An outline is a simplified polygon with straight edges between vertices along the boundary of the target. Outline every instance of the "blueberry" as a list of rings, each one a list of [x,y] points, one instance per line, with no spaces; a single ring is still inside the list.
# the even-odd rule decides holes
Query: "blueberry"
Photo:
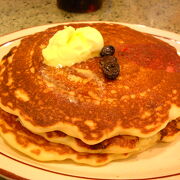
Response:
[[[104,46],[101,51],[100,53],[101,57],[108,56],[112,56],[115,52],[115,48],[113,46],[109,45],[105,46]]]
[[[117,58],[113,56],[105,56],[101,58],[100,63],[101,67],[105,77],[108,79],[109,79],[113,80],[117,78],[120,72],[120,67],[118,63]]]

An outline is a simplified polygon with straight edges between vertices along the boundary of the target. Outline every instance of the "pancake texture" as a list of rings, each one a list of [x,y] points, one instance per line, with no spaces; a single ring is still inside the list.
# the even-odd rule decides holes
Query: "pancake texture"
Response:
[[[139,149],[134,150],[134,152],[124,153],[119,153],[115,154],[111,153],[107,154],[103,153],[98,153],[94,154],[90,153],[81,153],[74,150],[68,146],[58,143],[53,143],[48,141],[42,137],[31,132],[22,126],[20,122],[18,121],[16,116],[10,114],[0,109],[0,135],[10,146],[28,156],[36,160],[41,161],[61,161],[66,159],[70,159],[76,162],[93,166],[98,166],[106,164],[111,161],[121,159],[125,159],[129,157],[147,149],[154,145],[162,139],[162,140],[170,138],[177,133],[177,124],[173,121],[169,123],[165,129],[166,133],[158,133],[150,143],[147,143]]]
[[[111,154],[96,154],[80,153],[75,151],[69,147],[65,145],[60,144],[52,143],[46,140],[40,136],[34,134],[22,126],[18,120],[17,122],[17,117],[13,115],[7,113],[0,110],[0,134],[5,141],[12,147],[22,153],[36,160],[41,161],[60,161],[68,159],[70,159],[76,162],[93,166],[98,166],[106,164],[111,161],[113,160],[124,159],[136,153]],[[145,148],[152,146],[150,145]]]
[[[121,135],[107,139],[102,142],[95,145],[88,145],[76,138],[74,138],[63,133],[59,131],[50,132],[44,133],[39,135],[51,142],[64,144],[79,152],[98,153],[115,153],[119,154],[124,153],[128,153],[136,151],[140,151],[148,146],[148,144],[153,144],[158,141],[160,136],[161,136],[161,141],[164,142],[171,142],[175,140],[176,138],[180,133],[180,126],[177,125],[180,123],[180,118],[177,119],[172,121],[168,123],[168,125],[162,130],[158,133],[148,138],[141,138],[133,136],[123,135]]]
[[[121,72],[119,77],[113,81],[106,80],[99,65],[99,58],[93,58],[70,67],[58,68],[49,67],[43,63],[42,49],[46,47],[50,38],[52,37],[54,33],[63,28],[63,26],[55,27],[42,32],[31,35],[21,41],[19,46],[11,50],[9,54],[4,57],[0,64],[0,100],[1,108],[15,115],[19,116],[22,124],[33,132],[38,133],[59,130],[69,135],[80,139],[87,144],[94,145],[108,138],[119,135],[131,135],[145,138],[154,135],[166,126],[168,122],[180,116],[180,72],[180,59],[173,47],[149,35],[138,32],[127,27],[115,24],[100,24],[81,24],[71,25],[75,27],[90,26],[94,27],[100,31],[105,41],[105,45],[110,44],[114,46],[116,50],[115,56],[117,57],[120,65]]]
[[[50,67],[43,63],[42,49],[46,47],[50,38],[59,30],[64,28],[62,25],[29,36],[23,39],[18,47],[13,48],[3,59],[0,63],[0,107],[4,110],[18,116],[23,126],[35,133],[43,133],[53,131],[60,131],[68,135],[79,139],[89,145],[93,145],[115,136],[122,135],[136,136],[142,138],[146,138],[154,136],[161,130],[171,121],[180,117],[180,58],[177,54],[175,49],[166,43],[159,40],[150,35],[141,33],[124,26],[117,24],[96,23],[94,24],[68,24],[74,27],[92,26],[100,31],[104,39],[105,45],[113,45],[116,50],[115,55],[118,59],[120,66],[120,74],[117,79],[113,81],[105,79],[99,64],[100,57],[96,57],[70,67],[58,68]]]
[[[133,136],[123,135],[116,136],[109,139],[107,139],[100,143],[94,145],[90,145],[86,144],[82,141],[76,138],[74,138],[63,133],[59,131],[56,131],[52,132],[48,132],[40,135],[46,139],[51,142],[64,144],[79,152],[98,153],[114,153],[118,154],[134,152],[139,151],[141,151],[150,145],[152,145],[159,140],[160,136],[158,133],[148,138],[141,138]]]

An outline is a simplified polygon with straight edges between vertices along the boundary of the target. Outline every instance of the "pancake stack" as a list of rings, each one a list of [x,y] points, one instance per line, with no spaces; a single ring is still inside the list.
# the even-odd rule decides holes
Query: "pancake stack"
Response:
[[[96,28],[103,36],[105,45],[111,45],[115,47],[115,55],[120,66],[120,75],[114,80],[110,80],[105,77],[100,66],[100,61],[101,57],[95,57],[73,65],[69,67],[57,68],[47,66],[44,62],[42,51],[48,44],[49,40],[58,30],[62,30],[65,27],[62,25],[28,36],[22,40],[19,46],[12,48],[8,54],[0,61],[0,134],[5,141],[15,149],[39,161],[58,161],[66,159],[71,159],[76,162],[96,166],[103,165],[113,160],[124,159],[143,151],[151,147],[160,142],[172,142],[179,133],[180,125],[180,58],[177,54],[175,49],[166,43],[157,39],[150,35],[139,32],[118,24],[102,23],[82,24],[78,24],[68,24],[68,26],[79,27],[90,26]]]

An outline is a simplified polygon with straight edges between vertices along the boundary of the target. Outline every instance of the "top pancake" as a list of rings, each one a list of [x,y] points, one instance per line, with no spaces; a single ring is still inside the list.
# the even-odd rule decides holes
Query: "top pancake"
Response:
[[[88,144],[96,144],[108,138],[118,135],[131,135],[141,137],[149,137],[155,134],[166,126],[168,122],[180,116],[180,58],[173,47],[149,35],[135,31],[127,27],[116,24],[95,23],[91,24],[68,24],[75,27],[90,26],[94,27],[100,31],[104,39],[106,45],[112,44],[116,50],[115,55],[118,59],[120,66],[120,75],[117,79],[112,81],[105,79],[99,64],[100,58],[93,58],[70,67],[60,68],[49,67],[43,63],[42,49],[46,47],[49,40],[57,30],[63,29],[63,26],[58,26],[36,34],[29,36],[22,40],[20,45],[12,49],[10,53],[4,57],[0,64],[0,103],[2,108],[7,111],[20,117],[22,125],[34,132],[37,133],[59,130],[69,135],[80,139]]]

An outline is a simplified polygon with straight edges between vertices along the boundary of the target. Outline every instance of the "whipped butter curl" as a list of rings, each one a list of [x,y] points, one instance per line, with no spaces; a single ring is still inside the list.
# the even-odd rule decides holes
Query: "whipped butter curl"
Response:
[[[66,27],[64,27],[64,29],[57,32],[54,35],[49,41],[49,43],[46,48],[42,49],[42,54],[44,58],[44,63],[50,66],[57,67],[72,66],[73,64],[82,62],[94,57],[98,57],[100,53],[100,52],[104,45],[104,41],[102,36],[100,32],[94,28],[90,27],[86,27],[78,28],[76,29],[70,26]]]

